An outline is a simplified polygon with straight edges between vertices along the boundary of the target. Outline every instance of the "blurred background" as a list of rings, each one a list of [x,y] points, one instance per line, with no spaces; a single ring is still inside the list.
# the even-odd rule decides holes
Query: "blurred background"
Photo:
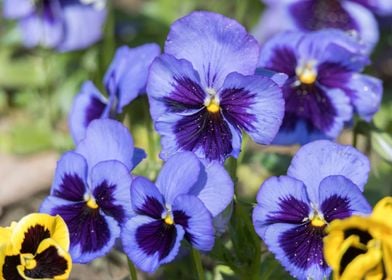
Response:
[[[114,0],[108,3],[108,13],[104,29],[103,38],[97,43],[83,50],[61,53],[54,50],[42,48],[25,48],[21,42],[21,34],[16,21],[0,18],[0,226],[5,226],[14,220],[18,220],[27,213],[36,212],[43,198],[48,194],[57,160],[64,151],[73,149],[74,145],[68,130],[68,116],[73,97],[77,94],[83,81],[90,79],[104,92],[102,79],[117,47],[122,45],[135,46],[149,42],[156,42],[163,46],[171,23],[176,19],[194,10],[208,10],[217,12],[236,19],[250,31],[254,30],[265,7],[261,1],[256,0]],[[372,63],[364,72],[380,78],[384,81],[384,93],[382,107],[371,124],[356,120],[351,128],[347,128],[338,140],[343,143],[353,144],[354,138],[357,146],[371,158],[372,169],[365,193],[372,205],[383,196],[392,195],[392,17],[378,17],[381,35],[380,40],[371,57]],[[261,147],[248,140],[238,171],[239,180],[238,185],[242,199],[247,203],[254,203],[255,194],[263,180],[269,176],[285,174],[292,155],[299,147]],[[124,279],[128,274],[125,258],[119,252],[112,252],[109,256],[95,261],[87,266],[75,265],[71,279]],[[139,107],[141,97],[131,105],[132,123],[128,123],[137,146],[148,150],[146,119],[149,114]],[[147,160],[134,171],[153,178],[161,163],[156,161],[154,166]],[[211,273],[211,279],[223,279],[221,275],[226,275],[225,279],[230,279],[230,272],[217,265]],[[180,279],[192,279],[184,263],[184,275],[174,269],[171,275]],[[274,268],[269,270],[261,279],[283,279],[272,277],[274,269],[280,265],[274,262]],[[157,275],[163,279],[175,279],[162,276]],[[158,136],[154,136],[158,143]]]

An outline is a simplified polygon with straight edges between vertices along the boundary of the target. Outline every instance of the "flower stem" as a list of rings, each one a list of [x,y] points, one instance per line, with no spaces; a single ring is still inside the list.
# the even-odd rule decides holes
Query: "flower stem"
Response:
[[[128,265],[130,273],[130,280],[137,280],[137,274],[136,269],[134,265],[130,259],[128,257]]]
[[[205,277],[203,267],[201,262],[201,258],[200,254],[198,250],[192,247],[192,257],[197,273],[197,279],[200,280],[205,280]]]

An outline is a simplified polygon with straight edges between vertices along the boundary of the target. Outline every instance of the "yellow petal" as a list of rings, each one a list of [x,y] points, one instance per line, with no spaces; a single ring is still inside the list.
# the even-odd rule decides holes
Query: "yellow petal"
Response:
[[[392,197],[385,197],[378,202],[374,208],[373,212],[371,216],[374,219],[379,221],[392,228],[392,219],[386,217],[392,217]]]

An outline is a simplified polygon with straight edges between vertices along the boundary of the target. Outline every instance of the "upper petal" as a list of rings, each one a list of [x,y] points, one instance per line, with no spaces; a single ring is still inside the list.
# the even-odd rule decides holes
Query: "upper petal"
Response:
[[[82,86],[81,90],[78,94],[74,99],[69,117],[70,130],[75,143],[79,143],[85,136],[87,128],[91,121],[102,117],[105,115],[107,104],[107,100],[103,97],[99,91],[91,81],[86,81]]]
[[[259,47],[257,41],[236,21],[215,13],[203,11],[196,11],[178,20],[172,24],[165,46],[165,52],[174,56],[179,59],[185,59],[191,62],[196,71],[200,74],[201,82],[204,87],[220,88],[223,83],[226,76],[232,72],[238,72],[245,75],[253,74],[255,70],[259,55]]]
[[[308,194],[311,201],[318,201],[318,189],[321,181],[326,177],[332,175],[340,175],[344,176],[350,180],[362,191],[367,180],[370,169],[370,165],[367,157],[351,146],[345,146],[325,140],[319,140],[303,146],[296,154],[293,158],[288,170],[287,174],[302,181],[306,185]]]
[[[236,73],[232,73],[226,79],[222,88],[219,93],[221,99],[220,104],[222,108],[222,112],[226,119],[233,125],[245,130],[252,138],[256,143],[263,144],[269,144],[274,138],[280,127],[284,113],[284,102],[281,89],[278,85],[269,78],[256,75],[250,76],[246,76]]]
[[[163,195],[167,204],[171,205],[176,197],[181,194],[188,194],[192,188],[198,180],[201,168],[201,163],[197,157],[193,153],[189,152],[183,152],[175,155],[169,158],[168,160],[163,166],[158,176],[156,183],[157,188]]]
[[[5,18],[17,19],[28,15],[34,11],[34,3],[30,0],[4,0],[3,3],[3,14]]]
[[[76,149],[76,152],[84,156],[87,162],[89,170],[99,162],[109,160],[117,160],[123,163],[130,170],[134,168],[132,160],[134,151],[134,146],[132,137],[128,129],[118,121],[107,119],[98,119],[91,122],[86,131],[86,136],[79,144]]]
[[[152,62],[160,53],[160,48],[157,44],[151,43],[153,44],[147,44],[134,48],[130,48],[126,46],[123,46],[117,49],[114,58],[107,71],[104,78],[104,83],[110,95],[115,95],[118,99],[117,107],[116,109],[117,113],[121,113],[123,107],[127,105],[140,94],[144,92],[146,87],[148,72],[150,66]]]
[[[319,191],[319,201],[320,209],[326,221],[330,222],[334,219],[343,219],[353,215],[369,214],[372,210],[371,207],[357,186],[351,181],[345,177],[340,175],[335,176],[333,175],[325,178],[321,181]]]

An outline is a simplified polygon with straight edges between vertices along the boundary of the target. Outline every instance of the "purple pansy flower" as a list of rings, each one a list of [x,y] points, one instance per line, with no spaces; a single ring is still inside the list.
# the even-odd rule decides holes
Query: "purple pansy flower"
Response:
[[[371,207],[361,193],[367,180],[370,167],[368,159],[362,154],[350,146],[344,146],[325,140],[319,140],[303,146],[294,157],[288,170],[288,176],[272,177],[264,182],[257,195],[257,205],[253,212],[253,221],[256,232],[262,238],[269,249],[289,272],[298,279],[324,279],[328,277],[330,270],[323,257],[323,238],[325,234],[324,230],[327,224],[336,219],[341,219],[353,215],[367,214],[371,212]]]
[[[120,235],[120,228],[133,213],[130,204],[130,188],[132,181],[130,172],[135,166],[133,140],[127,128],[117,121],[107,119],[93,121],[87,129],[86,138],[80,142],[75,151],[65,153],[58,163],[53,184],[51,190],[50,196],[46,198],[39,211],[53,215],[60,215],[67,224],[70,235],[70,253],[74,262],[84,263],[106,254],[112,247],[115,241]]]
[[[162,264],[172,261],[177,254],[182,240],[186,240],[194,247],[203,251],[208,251],[212,249],[214,242],[214,236],[213,219],[227,207],[233,198],[233,183],[230,177],[223,167],[217,162],[201,162],[192,152],[181,152],[170,158],[164,165],[155,184],[143,177],[136,177],[132,183],[131,190],[132,207],[136,214],[125,225],[122,232],[122,241],[125,252],[138,268],[144,271],[153,272]]]
[[[178,151],[191,151],[201,158],[223,161],[228,156],[238,157],[241,145],[241,130],[245,131],[259,144],[270,144],[281,124],[283,105],[280,87],[270,78],[254,75],[259,55],[259,46],[255,39],[237,22],[221,15],[209,12],[194,12],[173,23],[165,45],[165,53],[156,59],[151,66],[147,87],[150,104],[150,111],[158,133],[162,136],[161,141],[162,147],[161,158],[166,159]]]
[[[71,133],[76,143],[83,139],[88,125],[92,120],[100,118],[115,118],[118,114],[122,113],[123,108],[127,105],[140,94],[145,92],[145,90],[149,68],[154,58],[160,54],[160,47],[156,44],[146,44],[135,48],[130,48],[126,46],[120,47],[116,52],[115,56],[104,77],[104,84],[109,96],[108,100],[103,96],[91,81],[86,81],[82,86],[80,93],[75,97],[71,111],[69,121]]]
[[[34,47],[40,45],[50,48],[55,48],[60,51],[69,51],[86,48],[100,39],[102,35],[102,30],[106,17],[105,0],[22,0],[4,0],[4,17],[12,19],[18,19],[24,42],[27,47]]]
[[[363,52],[363,48],[354,38],[339,30],[333,29],[327,29],[311,33],[293,32],[287,32],[276,35],[265,44],[261,51],[260,66],[278,72],[283,72],[289,76],[282,88],[285,101],[285,114],[281,128],[274,142],[278,144],[306,143],[313,140],[323,138],[337,138],[345,123],[351,120],[354,111],[362,118],[369,121],[378,110],[380,105],[382,94],[382,82],[378,79],[359,73],[368,62],[368,57]]]
[[[263,42],[274,34],[283,31],[291,30],[310,31],[319,30],[325,28],[336,28],[358,34],[359,38],[364,42],[368,51],[370,51],[378,41],[379,33],[377,22],[372,12],[380,14],[387,14],[392,12],[392,1],[388,0],[292,0],[264,0],[268,6],[254,32],[256,37]]]

